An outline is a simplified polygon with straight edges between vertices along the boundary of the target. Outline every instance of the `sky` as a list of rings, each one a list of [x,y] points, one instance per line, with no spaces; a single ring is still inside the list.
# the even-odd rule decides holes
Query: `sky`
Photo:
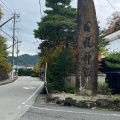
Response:
[[[15,36],[17,40],[22,42],[20,43],[19,44],[19,55],[23,54],[27,54],[34,55],[38,53],[39,52],[38,47],[41,42],[42,41],[34,38],[33,30],[38,28],[37,23],[38,22],[39,22],[44,15],[45,5],[45,0],[40,0],[41,5],[39,5],[39,0],[0,0],[0,4],[2,5],[2,9],[4,14],[3,18],[0,22],[0,24],[4,23],[6,21],[10,18],[12,17],[14,12],[17,14],[16,16],[20,16],[20,18],[18,17],[16,19],[16,25]],[[112,13],[116,11],[120,11],[120,0],[109,0],[109,1],[112,5],[112,6],[109,4],[107,0],[94,0],[96,10],[97,20],[101,23],[99,24],[101,28],[105,28],[107,27],[106,22],[107,24],[107,20],[106,20]],[[7,38],[7,43],[8,47],[12,45],[12,37],[11,37],[13,34],[12,27],[13,29],[13,20],[12,20],[2,27],[2,29],[5,33],[4,34],[1,30],[0,34]],[[119,50],[120,40],[118,40],[113,43],[112,44],[110,48],[108,47],[111,51],[116,49]],[[71,4],[72,7],[77,8],[77,0],[73,0]],[[8,49],[9,53],[10,56],[11,54],[11,49]],[[15,53],[17,49],[15,45]],[[10,35],[6,35],[6,33],[8,34]]]

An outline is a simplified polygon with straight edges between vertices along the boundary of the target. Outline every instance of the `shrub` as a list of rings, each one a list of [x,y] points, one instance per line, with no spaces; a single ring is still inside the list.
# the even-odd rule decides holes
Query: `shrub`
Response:
[[[98,84],[98,88],[97,92],[100,94],[105,94],[103,95],[107,94],[110,94],[111,92],[110,87],[109,89],[108,83],[104,83],[100,82]]]
[[[75,87],[66,87],[64,90],[65,93],[69,93],[74,94],[75,91]]]
[[[18,71],[18,75],[21,76],[31,76],[32,72],[32,70],[30,69],[19,69]]]
[[[64,80],[67,74],[72,72],[73,68],[74,68],[73,65],[73,55],[71,51],[69,50],[64,49],[55,56],[54,55],[51,61],[53,62],[48,62],[47,82],[48,91],[62,91],[60,92],[64,91],[65,87],[64,89]]]
[[[63,82],[59,80],[54,80],[56,81],[47,83],[47,87],[49,92],[56,91],[60,91],[61,93],[64,89],[64,85]]]
[[[117,98],[112,101],[111,109],[113,109],[119,111],[120,111],[120,100]]]

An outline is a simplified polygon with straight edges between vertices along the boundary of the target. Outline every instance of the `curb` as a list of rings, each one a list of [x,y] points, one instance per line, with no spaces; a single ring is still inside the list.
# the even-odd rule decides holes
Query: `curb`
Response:
[[[19,77],[15,78],[12,80],[11,79],[3,80],[1,83],[0,81],[0,86],[11,83],[17,80],[18,78]],[[9,81],[8,82],[8,80],[9,80]],[[3,82],[3,83],[2,84],[2,82]]]

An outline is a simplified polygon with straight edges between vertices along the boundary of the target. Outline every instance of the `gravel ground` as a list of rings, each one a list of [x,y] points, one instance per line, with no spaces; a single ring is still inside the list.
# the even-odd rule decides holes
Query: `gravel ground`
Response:
[[[64,93],[58,93],[56,94],[52,94],[53,97],[58,97],[63,100],[68,97],[72,97],[70,98],[74,99],[78,101],[81,100],[90,100],[94,101],[98,99],[110,99],[108,100],[119,99],[120,101],[120,95],[104,95],[90,96],[78,96],[74,94]]]

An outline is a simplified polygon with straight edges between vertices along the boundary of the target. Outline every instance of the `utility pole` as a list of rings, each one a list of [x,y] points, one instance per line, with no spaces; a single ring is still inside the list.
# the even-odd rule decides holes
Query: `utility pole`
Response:
[[[46,61],[45,72],[45,85],[47,82],[46,78],[47,74],[47,63]]]
[[[18,76],[18,52],[19,54],[18,44],[22,42],[20,40],[19,42],[17,37],[17,55],[16,66],[16,71],[17,69],[16,73],[17,71],[16,76]]]
[[[18,46],[18,37],[17,40],[17,54],[16,67],[16,76],[18,76],[18,51],[19,53]]]
[[[14,78],[14,74],[13,76],[14,72],[13,74],[14,68],[13,70],[14,64],[14,50],[15,38],[15,21],[16,13],[14,13],[13,20],[13,40],[12,53],[12,76],[11,74],[12,81]]]

